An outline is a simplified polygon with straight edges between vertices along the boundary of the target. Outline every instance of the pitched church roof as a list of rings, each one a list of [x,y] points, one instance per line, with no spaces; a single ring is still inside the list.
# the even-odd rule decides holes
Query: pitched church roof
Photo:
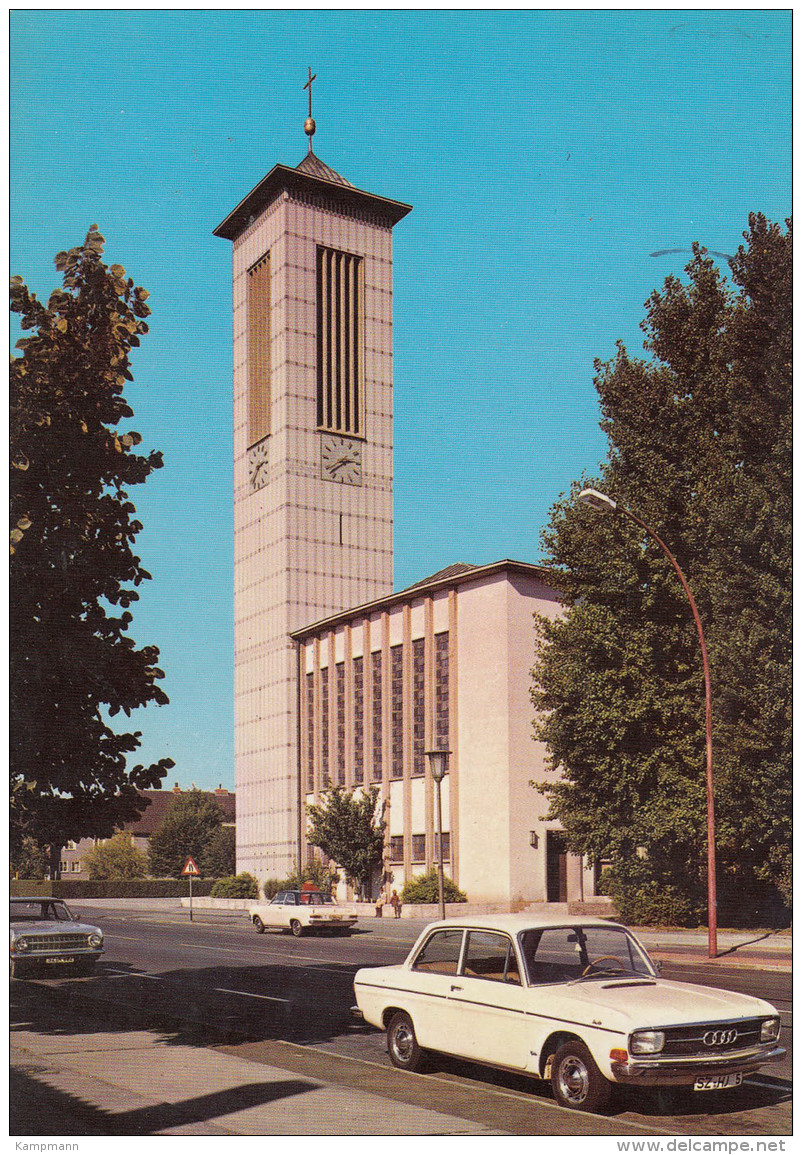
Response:
[[[312,176],[351,188],[354,188],[353,184],[334,170],[319,158],[310,150],[296,167],[297,170]]]
[[[455,563],[405,588],[410,590],[421,586],[425,586],[441,580],[462,575],[479,568],[475,565],[467,563]]]

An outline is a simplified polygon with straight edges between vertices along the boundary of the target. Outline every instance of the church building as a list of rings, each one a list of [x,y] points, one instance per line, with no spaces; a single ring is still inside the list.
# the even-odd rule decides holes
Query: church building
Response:
[[[529,784],[544,779],[545,751],[533,740],[530,684],[535,646],[533,613],[557,614],[560,604],[546,572],[534,565],[506,560],[483,567],[457,563],[403,591],[393,593],[392,231],[411,212],[410,205],[357,188],[314,154],[309,73],[308,153],[296,168],[277,164],[214,231],[233,243],[235,639],[235,773],[237,804],[237,866],[260,879],[283,878],[313,853],[305,840],[306,807],[333,785],[379,787],[386,827],[385,867],[395,889],[438,861],[432,784],[424,752],[435,747],[452,751],[442,794],[443,853],[447,872],[472,901],[514,908],[536,901],[564,901],[593,895],[593,873],[565,851],[557,824],[541,822],[547,803]]]

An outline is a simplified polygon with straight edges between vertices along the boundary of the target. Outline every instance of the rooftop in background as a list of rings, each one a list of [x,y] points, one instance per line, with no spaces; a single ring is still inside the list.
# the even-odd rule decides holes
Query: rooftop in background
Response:
[[[138,819],[125,825],[123,829],[129,831],[133,836],[149,838],[162,823],[170,807],[177,798],[188,793],[176,783],[172,789],[140,791],[140,794],[149,799],[150,804]],[[222,811],[224,824],[235,824],[235,794],[219,786],[215,791],[201,791],[205,796],[213,799]]]

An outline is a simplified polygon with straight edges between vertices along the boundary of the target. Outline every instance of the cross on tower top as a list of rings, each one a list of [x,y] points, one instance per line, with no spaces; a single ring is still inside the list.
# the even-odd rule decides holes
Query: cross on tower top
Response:
[[[312,153],[312,138],[316,130],[316,125],[312,115],[312,83],[316,78],[316,74],[312,74],[311,65],[308,69],[308,82],[303,86],[305,90],[308,89],[309,95],[309,109],[307,118],[304,125],[304,130],[309,139],[309,152]]]

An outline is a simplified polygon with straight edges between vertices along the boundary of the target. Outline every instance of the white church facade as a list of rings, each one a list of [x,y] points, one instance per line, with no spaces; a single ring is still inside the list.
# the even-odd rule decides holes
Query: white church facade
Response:
[[[308,154],[296,169],[277,164],[214,231],[233,242],[235,626],[235,773],[237,804],[237,867],[263,880],[284,877],[312,853],[305,840],[306,808],[332,785],[379,787],[386,825],[385,867],[395,889],[436,862],[432,787],[423,752],[438,746],[452,751],[443,791],[443,850],[447,872],[471,900],[514,909],[530,902],[578,900],[593,895],[593,873],[565,851],[558,831],[542,821],[547,803],[529,784],[545,777],[545,751],[533,740],[530,686],[535,642],[533,613],[557,614],[559,601],[542,568],[509,560],[486,566],[455,565],[404,591],[393,593],[392,230],[411,210],[403,203],[357,189],[314,155],[310,108]]]

